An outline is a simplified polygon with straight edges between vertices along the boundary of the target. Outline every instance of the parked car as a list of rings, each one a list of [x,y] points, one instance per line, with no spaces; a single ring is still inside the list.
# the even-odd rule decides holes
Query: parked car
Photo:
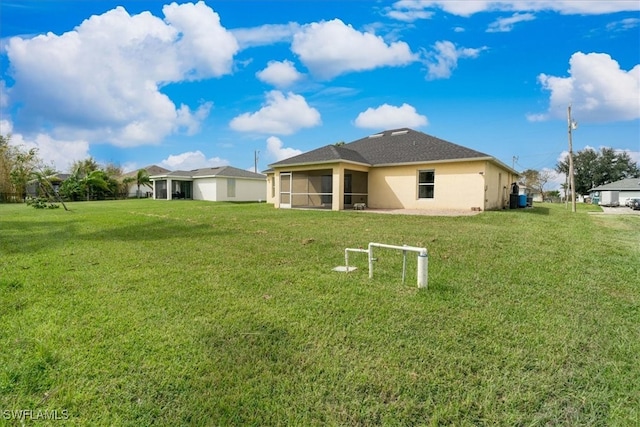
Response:
[[[640,210],[640,198],[632,198],[629,203],[629,207],[634,210]]]

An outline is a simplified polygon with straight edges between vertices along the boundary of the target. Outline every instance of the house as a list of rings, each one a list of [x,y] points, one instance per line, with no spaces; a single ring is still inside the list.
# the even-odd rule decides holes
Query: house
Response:
[[[640,178],[636,177],[637,178],[627,178],[614,182],[598,186],[589,190],[590,197],[594,204],[600,204],[613,206],[624,205],[626,200],[632,198],[640,198]]]
[[[60,173],[47,177],[47,179],[51,185],[51,187],[56,194],[58,194],[60,187],[64,181],[68,179],[72,175],[64,173]],[[25,190],[26,196],[31,197],[37,197],[41,195],[40,187],[38,183],[33,179],[32,181],[28,183]]]
[[[137,179],[138,172],[141,170],[145,170],[149,176],[162,174],[170,172],[170,170],[156,165],[151,165],[146,167],[132,171],[126,173],[120,176],[121,181],[126,178],[130,178]],[[141,185],[139,190],[135,180],[129,187],[128,190],[127,197],[131,198],[140,197],[149,197],[152,193],[152,188],[149,186],[145,186]]]
[[[491,156],[408,128],[404,128],[377,133],[346,144],[329,145],[271,164],[267,172],[268,200],[277,208],[321,208],[339,210],[363,206],[376,209],[467,210],[490,210],[508,207],[511,184],[517,181],[519,173]]]
[[[153,198],[166,200],[177,199],[186,199],[216,201],[262,201],[266,199],[265,175],[244,170],[229,166],[205,168],[188,171],[176,171],[163,173],[150,176],[153,188]]]

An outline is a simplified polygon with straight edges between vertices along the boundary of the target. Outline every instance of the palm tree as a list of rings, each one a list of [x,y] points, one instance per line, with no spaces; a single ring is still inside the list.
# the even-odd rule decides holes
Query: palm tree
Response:
[[[37,168],[38,170],[33,172],[33,177],[37,183],[41,191],[46,195],[48,199],[54,199],[61,203],[65,210],[68,211],[69,210],[64,202],[58,193],[53,186],[52,181],[60,182],[60,180],[57,176],[57,171],[50,167],[45,167],[43,168]]]
[[[129,190],[131,185],[135,182],[136,182],[136,178],[131,176],[129,176],[122,179],[122,194],[123,198],[127,198],[129,194]]]
[[[87,201],[90,200],[90,196],[93,191],[94,193],[96,189],[101,189],[105,191],[110,191],[105,173],[101,170],[93,170],[87,174],[79,180],[81,185],[85,187],[86,193],[86,197]]]
[[[139,199],[141,194],[140,190],[140,185],[146,186],[152,189],[151,182],[148,173],[145,169],[142,169],[138,170],[137,175],[135,179],[136,185],[137,183],[137,196]]]

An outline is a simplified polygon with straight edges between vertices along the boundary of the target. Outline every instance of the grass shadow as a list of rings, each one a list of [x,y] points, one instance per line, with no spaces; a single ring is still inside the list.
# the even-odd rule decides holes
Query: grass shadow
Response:
[[[549,215],[550,209],[547,207],[534,206],[530,208],[525,208],[521,209],[521,211],[527,214],[544,215]]]
[[[87,240],[92,240],[137,241],[142,241],[165,240],[178,237],[193,237],[199,239],[216,236],[222,236],[232,234],[230,230],[215,228],[210,225],[185,222],[156,220],[147,222],[142,225],[138,224],[103,229],[93,232],[82,234],[77,237]]]

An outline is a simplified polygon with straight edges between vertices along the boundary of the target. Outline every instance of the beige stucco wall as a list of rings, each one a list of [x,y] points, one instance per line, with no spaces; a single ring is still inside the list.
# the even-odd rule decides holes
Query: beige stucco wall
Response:
[[[268,203],[275,204],[276,195],[275,174],[274,172],[270,172],[266,174],[266,202]]]
[[[369,207],[374,208],[434,209],[464,209],[479,208],[484,210],[484,177],[485,161],[471,162],[441,163],[372,168],[369,173]],[[435,174],[434,199],[418,199],[418,174],[419,170],[433,170]]]
[[[485,196],[485,210],[494,210],[501,209],[508,206],[509,200],[509,195],[511,188],[511,184],[517,180],[517,176],[505,169],[492,162],[486,162],[485,171],[485,183],[486,187]]]

